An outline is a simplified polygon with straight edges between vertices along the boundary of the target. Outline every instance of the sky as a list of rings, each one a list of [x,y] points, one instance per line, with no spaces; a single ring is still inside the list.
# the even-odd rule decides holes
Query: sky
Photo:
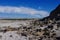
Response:
[[[0,18],[42,18],[48,16],[49,16],[50,12],[54,9],[60,4],[60,0],[0,0]]]

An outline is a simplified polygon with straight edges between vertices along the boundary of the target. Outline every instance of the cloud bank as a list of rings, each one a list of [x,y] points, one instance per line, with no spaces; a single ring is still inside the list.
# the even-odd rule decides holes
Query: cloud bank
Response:
[[[19,7],[7,6],[0,6],[0,13],[12,13],[23,14],[27,14],[38,17],[42,16],[40,17],[45,17],[49,15],[50,14],[46,11],[42,10],[37,10],[32,8],[24,7]]]

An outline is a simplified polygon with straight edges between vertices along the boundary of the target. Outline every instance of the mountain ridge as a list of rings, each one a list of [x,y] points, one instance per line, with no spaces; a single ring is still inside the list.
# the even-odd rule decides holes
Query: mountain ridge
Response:
[[[44,19],[50,20],[48,19],[52,20],[55,19],[56,20],[60,20],[60,3],[55,9],[51,11],[49,16],[43,18],[42,20],[46,20]]]

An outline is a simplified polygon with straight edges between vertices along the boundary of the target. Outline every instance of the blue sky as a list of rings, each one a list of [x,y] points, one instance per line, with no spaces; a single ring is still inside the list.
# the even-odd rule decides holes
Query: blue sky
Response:
[[[54,9],[60,4],[60,0],[0,0],[0,18],[42,18],[48,16],[50,12]]]

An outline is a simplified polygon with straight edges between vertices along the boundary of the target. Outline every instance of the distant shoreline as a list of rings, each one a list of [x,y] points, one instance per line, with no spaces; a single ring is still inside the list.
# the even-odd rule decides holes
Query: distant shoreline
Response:
[[[1,20],[36,20],[41,18],[8,18],[10,19],[7,18],[5,19],[0,19]]]

